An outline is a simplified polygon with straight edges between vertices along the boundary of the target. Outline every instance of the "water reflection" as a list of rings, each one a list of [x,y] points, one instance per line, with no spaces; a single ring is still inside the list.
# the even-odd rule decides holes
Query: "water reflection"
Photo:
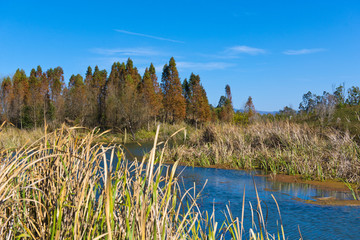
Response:
[[[265,181],[265,190],[272,190],[278,192],[289,194],[295,198],[299,198],[305,200],[316,200],[316,198],[331,198],[339,200],[352,200],[353,198],[350,192],[340,191],[335,191],[319,188],[315,186],[309,184],[299,183],[292,183],[272,181]]]
[[[278,229],[277,221],[279,220],[276,204],[273,200],[271,195],[274,195],[279,204],[283,223],[286,235],[290,239],[299,239],[298,224],[304,239],[360,239],[360,207],[342,206],[321,206],[309,204],[299,201],[295,201],[294,197],[306,200],[316,197],[333,197],[337,199],[351,199],[351,195],[340,191],[331,191],[317,188],[308,184],[294,183],[288,183],[272,181],[265,177],[255,176],[260,173],[255,171],[225,170],[221,169],[190,167],[179,166],[176,172],[181,173],[181,179],[185,188],[193,187],[195,182],[196,189],[200,190],[207,183],[201,195],[199,202],[202,211],[212,212],[215,207],[217,221],[221,222],[225,220],[223,212],[225,211],[227,205],[229,205],[234,217],[241,217],[243,193],[244,187],[246,188],[246,196],[245,225],[246,229],[251,228],[251,220],[250,203],[256,207],[256,196],[253,181],[255,181],[259,194],[260,199],[264,201],[263,206],[263,210],[268,216],[268,228],[270,232],[276,233]],[[148,144],[143,148],[139,149],[136,145],[127,146],[129,150],[136,150],[132,153],[139,158],[143,152],[151,150],[152,144]]]

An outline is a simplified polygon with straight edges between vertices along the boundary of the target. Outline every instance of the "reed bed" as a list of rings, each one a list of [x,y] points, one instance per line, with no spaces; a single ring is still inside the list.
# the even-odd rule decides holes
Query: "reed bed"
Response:
[[[11,124],[4,122],[4,123],[1,129],[0,138],[0,149],[19,148],[17,147],[27,145],[34,142],[44,136],[44,129],[42,128],[30,129],[19,129],[12,126]]]
[[[176,148],[168,149],[165,154],[167,159],[171,159],[175,161],[180,161],[189,165],[208,166],[213,165],[244,169],[262,169],[272,174],[283,173],[291,175],[300,174],[307,179],[314,179],[318,180],[331,179],[339,179],[349,183],[360,183],[360,147],[348,133],[343,133],[334,129],[319,130],[309,127],[305,124],[297,124],[285,122],[277,122],[273,123],[257,123],[244,127],[233,125],[209,125],[191,135],[185,144],[180,145]]]
[[[0,239],[225,239],[227,235],[233,239],[250,239],[254,240],[285,239],[282,224],[277,236],[270,234],[266,227],[259,197],[253,212],[253,227],[244,230],[244,214],[240,217],[233,217],[229,209],[226,213],[227,220],[221,224],[216,222],[214,213],[202,212],[197,204],[197,200],[201,192],[197,189],[183,189],[179,187],[176,171],[177,163],[170,167],[163,166],[163,155],[155,158],[155,150],[159,133],[158,127],[153,148],[147,160],[129,162],[125,160],[120,146],[103,146],[99,140],[103,136],[94,130],[79,138],[77,132],[82,129],[64,127],[49,134],[44,131],[42,138],[16,149],[1,148],[0,175]],[[243,210],[245,207],[245,191],[243,197]]]

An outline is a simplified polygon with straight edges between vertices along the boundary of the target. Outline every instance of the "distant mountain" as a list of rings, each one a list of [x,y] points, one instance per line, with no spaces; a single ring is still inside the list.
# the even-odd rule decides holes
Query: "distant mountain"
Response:
[[[258,113],[262,115],[264,114],[267,115],[265,114],[270,114],[274,115],[280,112],[278,111],[255,111]]]
[[[270,114],[275,115],[277,113],[279,113],[279,111],[266,111],[256,110],[256,112],[262,115]],[[234,109],[235,112],[240,111],[240,112],[244,112],[244,110],[242,109]]]

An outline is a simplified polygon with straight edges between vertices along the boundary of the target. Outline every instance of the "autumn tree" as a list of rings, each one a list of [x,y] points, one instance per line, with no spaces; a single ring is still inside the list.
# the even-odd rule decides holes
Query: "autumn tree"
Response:
[[[163,106],[162,102],[163,96],[163,94],[159,84],[154,65],[153,66],[152,62],[149,68],[149,71],[152,83],[154,89],[155,95],[153,95],[153,104],[152,104],[154,112],[156,112],[156,115],[159,115],[161,110]]]
[[[142,125],[145,120],[145,106],[143,102],[143,95],[141,89],[141,77],[137,69],[133,67],[133,63],[131,59],[128,59],[126,66],[126,70],[125,81],[123,86],[121,90],[120,101],[121,106],[120,110],[120,114],[123,125],[125,127],[132,133],[135,139],[134,131]]]
[[[162,94],[157,78],[155,70],[155,67],[151,64],[149,69],[147,68],[146,67],[145,72],[142,81],[142,85],[141,90],[143,94],[144,100],[145,105],[146,103],[146,111],[147,116],[154,118],[154,119],[156,123],[156,117],[159,116],[160,111],[162,107]]]
[[[52,106],[49,108],[53,108],[54,114],[54,115],[50,117],[55,120],[56,120],[57,123],[62,123],[64,120],[65,112],[64,103],[64,99],[62,94],[64,87],[65,83],[64,82],[63,69],[60,67],[56,67],[56,68],[47,70],[46,74],[48,79],[50,94],[50,98]]]
[[[141,76],[138,72],[137,68],[133,66],[133,61],[129,58],[126,63],[120,63],[118,62],[113,64],[109,77],[106,84],[106,121],[108,126],[120,128],[125,128],[133,133],[143,123],[145,116],[145,107],[143,91],[144,89]]]
[[[106,94],[107,70],[99,70],[98,66],[95,66],[94,72],[92,72],[92,68],[89,66],[86,73],[85,82],[85,86],[87,102],[85,109],[86,109],[85,114],[85,124],[89,126],[95,126],[99,125],[104,124],[105,120],[105,100]]]
[[[54,115],[54,107],[52,103],[51,104],[50,93],[49,80],[47,76],[46,72],[42,71],[42,67],[38,66],[36,72],[36,77],[39,79],[40,83],[40,94],[42,97],[42,108],[41,113],[42,111],[42,122],[50,120]]]
[[[140,84],[142,79],[140,73],[139,75],[138,71],[136,67],[134,67],[133,62],[129,57],[126,63],[126,77],[131,76],[132,82],[131,80],[131,84],[132,84],[138,88],[141,88],[141,86]]]
[[[247,102],[245,103],[244,110],[248,115],[249,119],[253,117],[255,114],[256,113],[255,108],[253,103],[252,98],[253,97],[249,96]]]
[[[172,57],[169,62],[169,65],[165,64],[162,75],[161,87],[164,95],[163,99],[163,103],[165,114],[165,119],[171,122],[182,120],[185,118],[186,112],[186,104],[184,96],[182,94],[182,86],[179,78],[178,73],[176,66],[175,59]]]
[[[42,116],[41,112],[43,109],[43,99],[41,86],[42,87],[41,83],[41,79],[38,74],[37,70],[33,69],[32,69],[30,73],[29,82],[29,105],[31,121],[32,124],[35,128],[41,122]],[[40,66],[38,66],[38,70],[40,68],[41,70]]]
[[[51,67],[48,71],[47,69],[47,76],[49,81],[50,91],[50,97],[52,101],[56,103],[60,97],[61,94],[64,86],[64,78],[63,73],[64,75],[63,69],[60,67],[59,67],[52,69]]]
[[[36,70],[32,69],[30,74],[29,81],[29,108],[31,112],[31,121],[32,125],[36,126],[43,123],[44,119],[51,119],[54,115],[54,105],[51,101],[50,96],[50,90],[49,79],[46,72],[43,72],[41,66],[37,66]]]
[[[23,128],[24,120],[25,120],[25,116],[24,112],[29,99],[29,86],[28,79],[26,75],[24,70],[17,69],[12,79],[13,85],[13,98],[11,102],[10,120],[15,124]]]
[[[221,96],[219,102],[218,106],[219,112],[219,119],[222,121],[226,122],[230,122],[233,120],[234,112],[232,103],[232,99],[231,90],[229,85],[226,85],[225,88],[225,96]]]
[[[81,124],[82,125],[84,121],[85,110],[86,104],[87,99],[86,98],[84,80],[83,82],[83,77],[79,74],[75,75],[72,75],[69,80],[68,87],[66,93],[66,116],[68,120],[75,121],[75,123]]]
[[[191,108],[190,102],[191,92],[189,82],[187,79],[188,78],[185,78],[182,84],[182,93],[185,99],[186,109],[186,116],[189,120],[189,116],[191,111],[190,106]]]
[[[98,105],[97,118],[97,122],[101,124],[104,124],[105,120],[105,108],[106,86],[107,76],[107,72],[105,69],[100,71],[96,65],[93,75],[93,81],[96,91]]]
[[[92,70],[91,66],[88,66],[87,70],[85,74],[85,78],[84,83],[87,85],[91,85],[92,83]]]
[[[122,123],[121,108],[122,108],[121,97],[122,93],[124,90],[125,84],[126,70],[125,63],[116,62],[112,66],[110,74],[106,84],[106,117],[107,125],[113,127],[120,127]]]
[[[87,127],[88,126],[92,127],[97,125],[98,108],[97,93],[97,89],[95,83],[94,85],[93,77],[93,73],[92,69],[89,65],[88,67],[85,76],[84,85],[85,83],[85,91],[86,99],[87,99],[85,108],[84,113],[84,123]]]
[[[183,86],[185,87],[185,91],[184,91],[186,95],[189,100],[188,101],[187,114],[190,119],[195,122],[196,126],[198,122],[204,122],[209,120],[210,118],[210,109],[206,93],[203,87],[200,83],[200,76],[192,73],[191,75],[188,83],[184,82]],[[187,84],[188,86],[185,85]]]
[[[11,79],[10,77],[6,77],[2,79],[0,96],[1,104],[1,115],[2,121],[10,121],[11,102],[13,98],[13,92]]]

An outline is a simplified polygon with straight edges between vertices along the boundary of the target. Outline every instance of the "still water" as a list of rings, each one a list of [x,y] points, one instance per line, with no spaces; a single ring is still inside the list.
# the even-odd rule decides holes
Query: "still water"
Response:
[[[324,190],[311,186],[307,184],[274,182],[265,177],[256,176],[259,172],[255,171],[229,170],[209,168],[191,167],[179,166],[177,170],[181,177],[185,188],[193,187],[195,182],[196,189],[200,190],[206,182],[206,185],[199,200],[201,211],[207,211],[211,213],[214,207],[216,214],[216,221],[220,223],[224,221],[224,213],[226,209],[226,204],[230,206],[233,216],[241,218],[243,191],[245,186],[245,229],[251,228],[251,219],[250,202],[256,209],[256,195],[254,187],[253,180],[255,181],[258,191],[260,199],[263,201],[262,208],[264,215],[268,214],[267,226],[270,233],[277,233],[278,226],[276,222],[280,220],[276,205],[271,195],[272,193],[279,204],[286,237],[288,239],[300,239],[298,228],[300,228],[303,239],[326,239],[330,240],[345,239],[360,239],[360,207],[350,206],[321,206],[309,204],[294,200],[294,198],[309,199],[316,197],[334,197],[338,199],[351,199],[351,194],[344,192]],[[126,144],[127,152],[128,157],[136,157],[141,159],[143,153],[149,151],[152,146],[151,142],[140,146],[137,144]],[[276,191],[267,191],[271,189]]]

